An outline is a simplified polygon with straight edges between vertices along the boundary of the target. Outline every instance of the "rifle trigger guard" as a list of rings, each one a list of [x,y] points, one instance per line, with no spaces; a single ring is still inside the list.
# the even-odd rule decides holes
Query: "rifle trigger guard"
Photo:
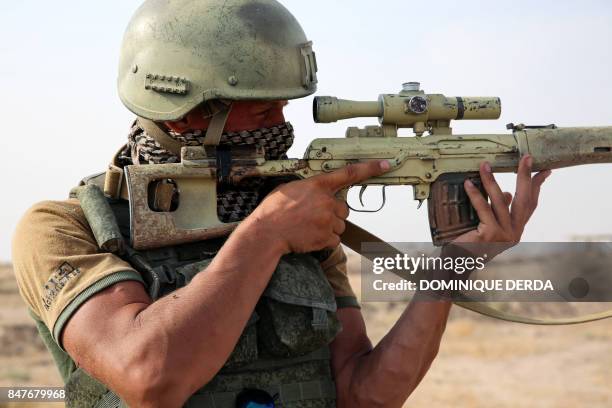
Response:
[[[353,211],[363,213],[375,213],[380,211],[385,206],[386,202],[386,185],[385,185],[383,186],[382,187],[382,203],[380,207],[374,210],[361,210],[355,209],[349,205],[348,201],[347,200],[347,205],[351,211]],[[365,185],[361,187],[359,195],[359,199],[362,206],[364,206],[363,203],[362,197],[364,192],[367,187]]]

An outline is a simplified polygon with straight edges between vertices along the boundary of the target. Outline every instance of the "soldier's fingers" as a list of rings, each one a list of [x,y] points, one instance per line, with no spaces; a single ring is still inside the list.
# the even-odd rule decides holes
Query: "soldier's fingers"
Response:
[[[386,160],[381,161],[371,161],[353,164],[352,164],[328,174],[317,176],[318,180],[330,189],[334,193],[344,188],[346,188],[376,176],[382,175],[383,174],[390,169],[390,163]]]
[[[511,218],[504,194],[498,184],[492,172],[489,162],[485,162],[480,165],[480,174],[482,182],[490,198],[492,208],[499,224],[505,229],[507,230],[512,227]]]
[[[493,226],[498,226],[498,224],[492,209],[480,191],[474,185],[468,178],[464,183],[465,190],[469,197],[473,207],[474,207],[481,222],[482,223]]]
[[[335,219],[333,225],[333,230],[334,234],[339,235],[340,235],[345,231],[346,227],[346,225],[344,221],[340,219]]]
[[[326,244],[323,247],[325,248],[334,249],[340,245],[341,241],[341,239],[339,235],[333,234],[328,240]]]
[[[526,221],[530,215],[531,190],[532,181],[531,176],[531,171],[533,160],[530,155],[526,155],[520,160],[517,175],[517,182],[515,196],[512,205],[512,215],[513,219],[521,223]]]
[[[350,214],[350,210],[347,203],[345,201],[341,200],[337,200],[337,203],[335,209],[335,213],[338,218],[346,220]]]
[[[539,199],[540,190],[542,185],[545,181],[551,174],[551,170],[546,170],[540,172],[533,177],[532,182],[532,190],[531,194],[532,202],[532,212],[537,207]]]

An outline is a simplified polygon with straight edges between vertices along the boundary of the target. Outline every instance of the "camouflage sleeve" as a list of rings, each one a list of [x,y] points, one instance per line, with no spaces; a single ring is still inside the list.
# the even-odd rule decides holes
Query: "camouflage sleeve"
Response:
[[[338,308],[349,307],[359,308],[360,307],[355,294],[350,283],[347,271],[347,258],[342,246],[338,246],[331,254],[328,258],[323,261],[321,265],[335,293]]]
[[[61,202],[44,202],[36,205],[27,212],[18,225],[13,238],[13,257],[14,268],[21,295],[35,316],[46,325],[58,345],[61,331],[73,313],[89,298],[104,289],[118,282],[128,280],[142,281],[141,277],[129,264],[112,254],[100,251],[81,209],[75,200]]]

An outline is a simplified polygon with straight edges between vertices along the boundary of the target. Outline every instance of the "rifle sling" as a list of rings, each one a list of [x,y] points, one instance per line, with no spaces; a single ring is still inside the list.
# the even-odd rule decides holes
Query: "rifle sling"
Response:
[[[454,301],[455,304],[464,308],[483,315],[507,321],[526,324],[541,325],[565,325],[582,323],[599,320],[612,317],[612,310],[574,317],[566,318],[548,318],[526,317],[517,315],[496,309],[483,302],[470,301],[469,297],[463,295],[465,299],[464,301]],[[384,245],[387,250],[391,253],[400,253],[398,250],[381,239],[362,228],[347,220],[345,232],[341,236],[342,243],[365,258],[372,260],[374,254],[363,254],[362,247],[362,243],[376,243]]]

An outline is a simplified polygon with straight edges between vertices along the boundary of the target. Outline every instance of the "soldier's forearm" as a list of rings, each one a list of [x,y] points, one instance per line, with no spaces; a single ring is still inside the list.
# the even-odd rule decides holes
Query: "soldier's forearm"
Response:
[[[445,301],[412,301],[393,328],[373,350],[355,359],[349,391],[345,395],[350,395],[353,401],[342,401],[341,406],[401,407],[423,378],[437,354],[452,303]]]
[[[148,356],[160,360],[157,369],[163,370],[165,378],[158,388],[161,394],[179,392],[174,401],[186,398],[213,378],[227,360],[278,263],[283,251],[273,240],[262,238],[272,236],[260,222],[247,220],[234,232],[209,266],[195,277],[189,285],[153,303],[139,313],[138,318],[139,333],[147,333],[151,341],[146,343],[152,347]]]

